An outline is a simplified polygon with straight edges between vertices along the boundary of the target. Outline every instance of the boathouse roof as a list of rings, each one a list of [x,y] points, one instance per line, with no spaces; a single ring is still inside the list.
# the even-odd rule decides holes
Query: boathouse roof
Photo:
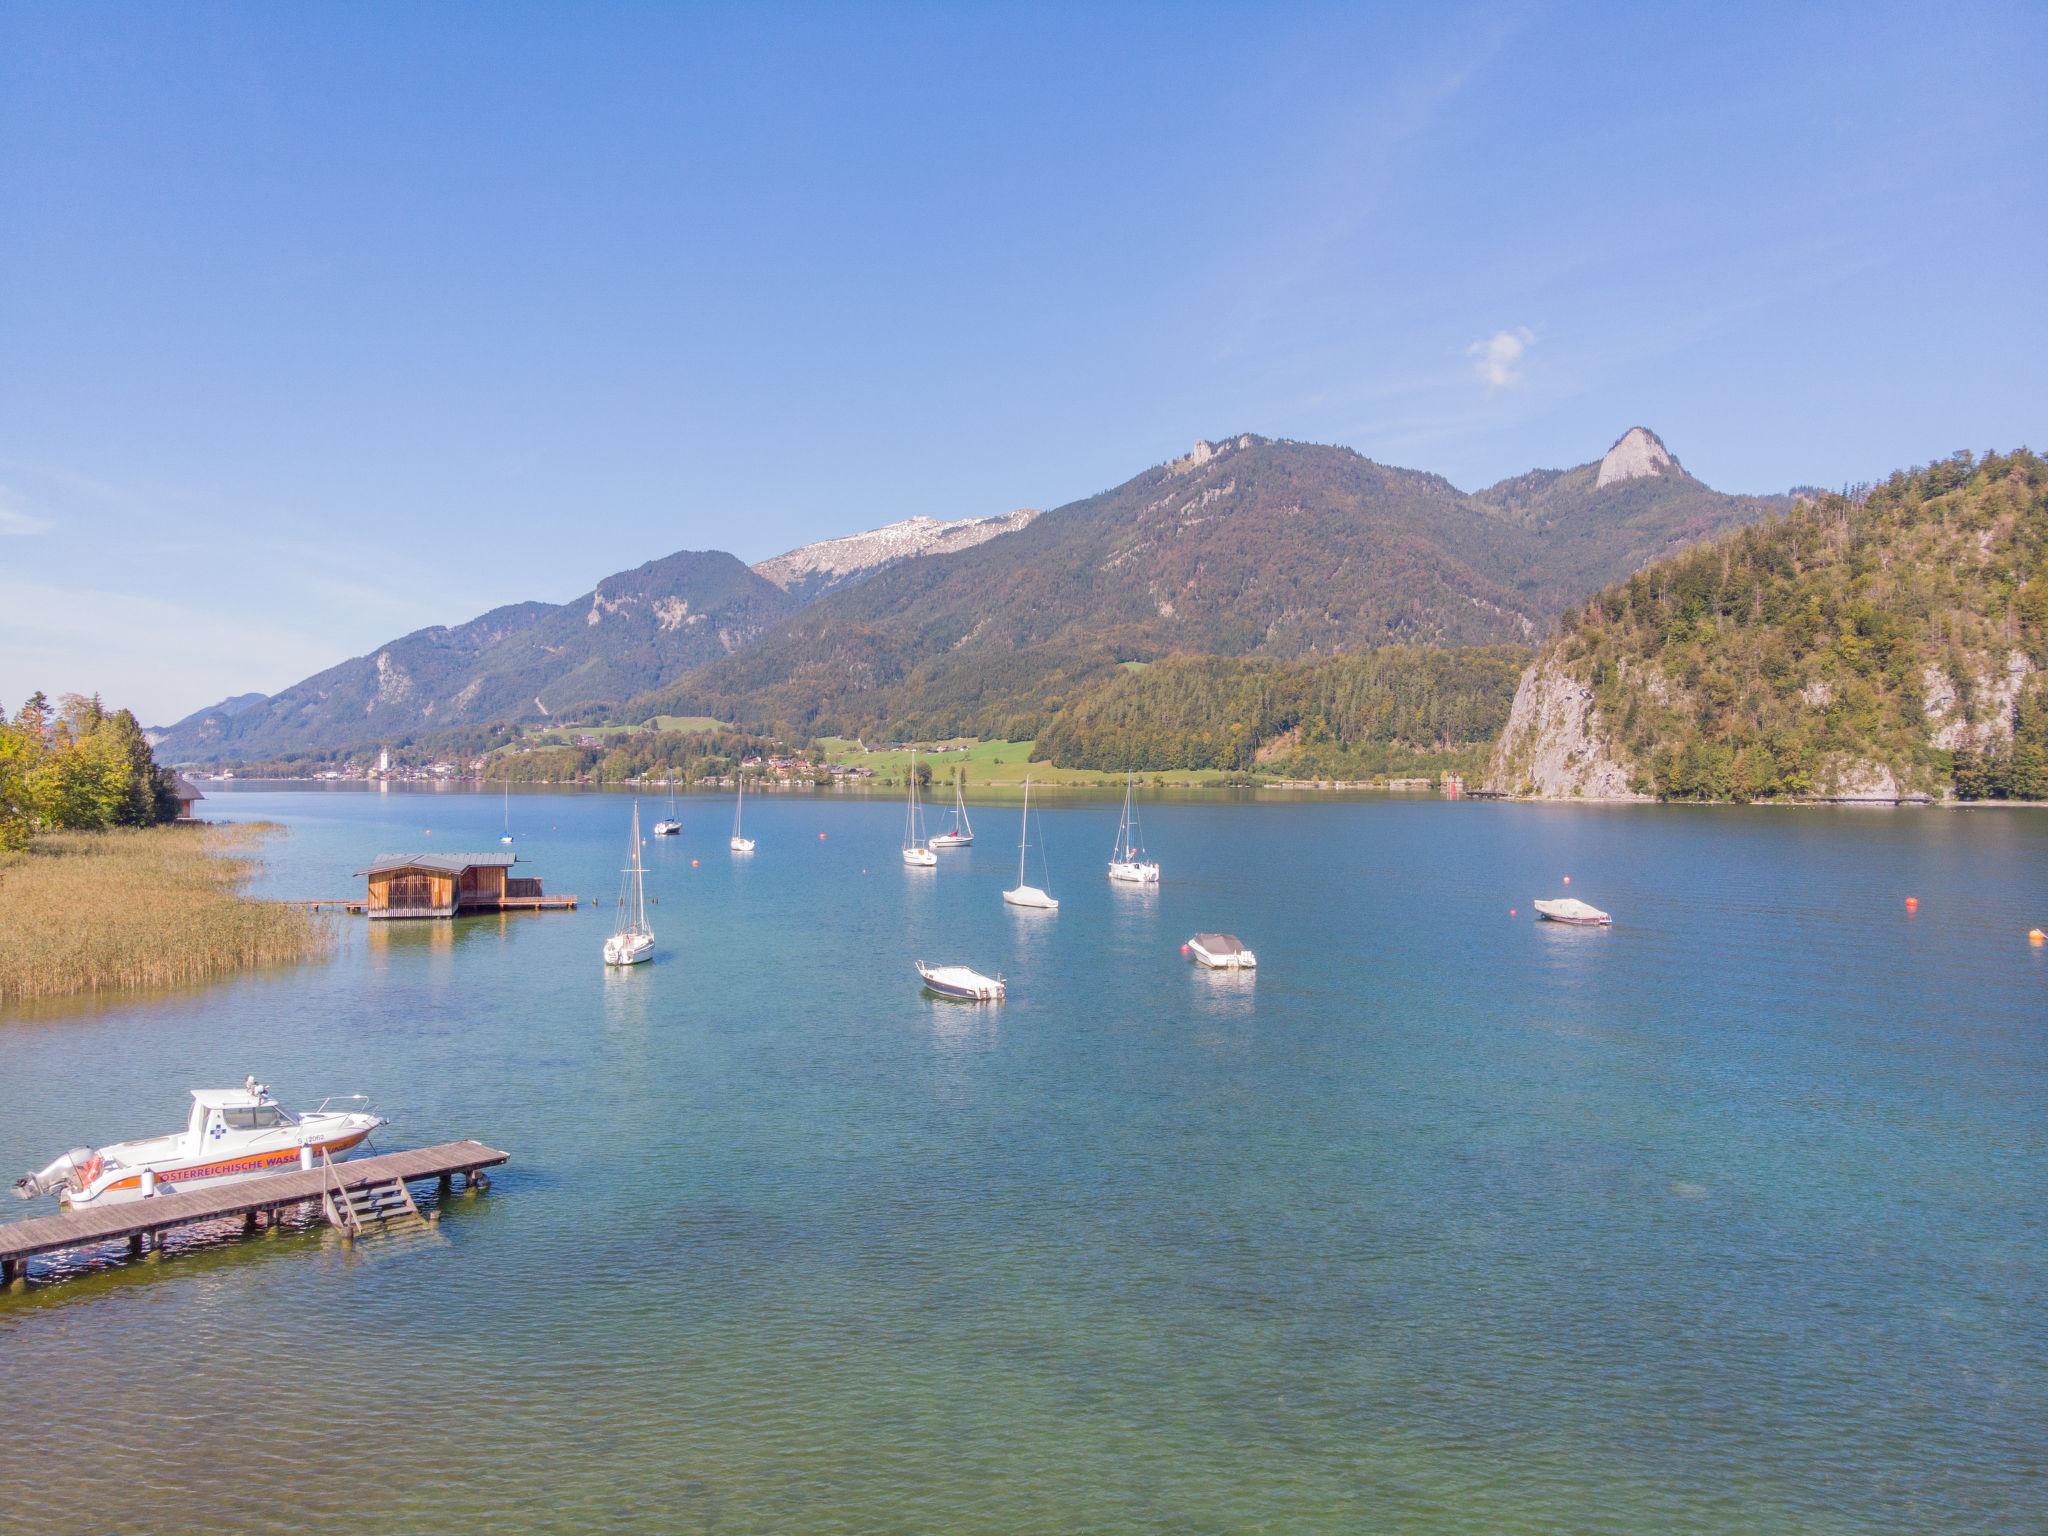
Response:
[[[206,798],[198,789],[187,780],[183,774],[174,772],[172,776],[172,797],[182,802],[195,802]]]
[[[458,875],[466,868],[487,867],[509,868],[515,864],[517,856],[509,852],[484,852],[476,853],[380,853],[367,868],[356,872],[360,875],[372,875],[404,869],[423,869]]]

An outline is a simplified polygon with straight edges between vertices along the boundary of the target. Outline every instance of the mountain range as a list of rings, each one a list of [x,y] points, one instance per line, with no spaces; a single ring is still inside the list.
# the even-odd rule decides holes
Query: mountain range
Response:
[[[1570,603],[1701,537],[1790,508],[1790,498],[1720,494],[1691,476],[1652,431],[1634,427],[1597,460],[1566,470],[1538,470],[1467,495],[1436,474],[1378,464],[1347,448],[1241,435],[1195,446],[1109,490],[1052,510],[945,522],[921,517],[786,552],[751,568],[723,551],[680,552],[608,578],[568,604],[513,603],[454,627],[419,630],[268,697],[240,695],[158,732],[158,754],[176,762],[360,748],[448,727],[548,719],[696,714],[801,729],[1029,736],[1072,691],[1123,664],[1189,653],[1305,660],[1398,645],[1535,643]]]

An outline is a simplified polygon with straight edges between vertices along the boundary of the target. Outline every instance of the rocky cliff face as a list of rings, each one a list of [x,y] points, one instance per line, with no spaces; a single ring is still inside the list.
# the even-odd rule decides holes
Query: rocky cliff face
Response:
[[[1507,723],[1490,762],[1486,787],[1495,792],[1530,797],[1634,801],[1649,798],[1633,789],[1635,776],[1628,764],[1617,756],[1589,685],[1576,679],[1552,653],[1531,664],[1520,681]]]
[[[1630,480],[1682,473],[1682,469],[1655,433],[1638,425],[1632,428],[1610,448],[1600,461],[1595,482],[1596,490]]]

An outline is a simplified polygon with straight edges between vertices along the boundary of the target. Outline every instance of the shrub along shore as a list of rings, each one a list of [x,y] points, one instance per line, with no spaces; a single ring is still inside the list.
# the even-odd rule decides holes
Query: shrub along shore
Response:
[[[202,982],[254,968],[318,958],[327,954],[333,938],[327,923],[311,913],[247,897],[241,889],[257,865],[252,851],[275,826],[254,824],[233,826],[172,826],[42,834],[23,851],[0,853],[0,1004]]]

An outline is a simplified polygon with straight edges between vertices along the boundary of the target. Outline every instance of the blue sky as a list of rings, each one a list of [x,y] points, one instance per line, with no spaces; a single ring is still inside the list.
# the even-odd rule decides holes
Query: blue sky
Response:
[[[8,6],[0,18],[0,695],[95,689],[158,723],[241,689],[273,690],[401,632],[520,598],[568,599],[605,574],[681,548],[726,547],[745,558],[909,515],[965,516],[1086,496],[1210,436],[1246,431],[1339,443],[1473,487],[1528,468],[1585,462],[1636,421],[1653,426],[1694,473],[1731,491],[1858,481],[1961,448],[2040,446],[2048,380],[2047,6],[1978,6],[414,6]]]

